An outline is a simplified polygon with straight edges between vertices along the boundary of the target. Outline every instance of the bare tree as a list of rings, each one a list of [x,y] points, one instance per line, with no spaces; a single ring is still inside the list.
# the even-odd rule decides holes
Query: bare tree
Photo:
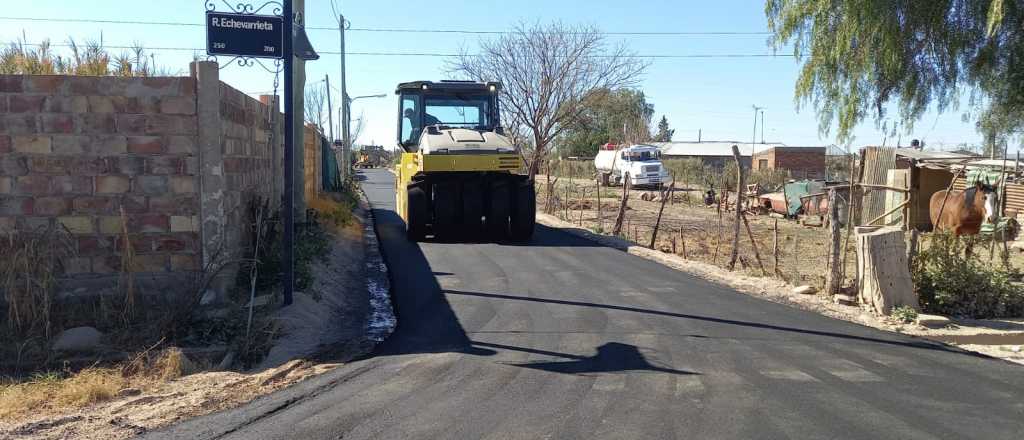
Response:
[[[480,81],[500,81],[504,87],[500,102],[504,120],[511,124],[512,134],[529,133],[533,143],[520,144],[527,163],[530,180],[534,178],[548,150],[548,146],[562,131],[566,123],[577,118],[584,109],[589,92],[599,88],[614,89],[636,85],[650,62],[638,58],[622,44],[611,48],[597,28],[584,25],[567,25],[556,21],[549,24],[520,24],[511,32],[495,39],[481,40],[478,53],[463,52],[446,66],[451,73],[465,75]],[[517,125],[525,130],[519,131]]]
[[[350,128],[350,133],[352,141],[351,144],[355,145],[365,127],[365,119],[364,114],[361,110],[359,117],[353,121],[354,123]]]
[[[324,84],[317,84],[306,88],[304,95],[304,118],[306,122],[316,125],[321,132],[324,132],[325,127],[324,123],[327,118],[327,113],[329,110],[326,105],[326,93]]]

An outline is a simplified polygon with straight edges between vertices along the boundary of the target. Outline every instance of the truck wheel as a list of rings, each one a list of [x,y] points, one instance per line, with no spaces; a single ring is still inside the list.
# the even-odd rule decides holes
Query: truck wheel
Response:
[[[435,184],[434,189],[434,200],[433,227],[435,236],[450,240],[456,234],[458,217],[457,190],[457,185],[448,182]]]
[[[422,188],[417,186],[407,190],[407,238],[411,241],[422,241],[426,235],[426,221],[428,216],[428,212],[426,195]]]
[[[504,239],[508,235],[509,221],[511,213],[511,203],[512,205],[511,189],[508,182],[504,180],[491,181],[489,199],[485,223],[488,236],[493,239],[498,240]]]
[[[511,224],[511,235],[513,240],[523,242],[530,240],[534,232],[536,208],[536,200],[535,189],[531,182],[527,181],[519,184],[516,189],[515,196],[515,201]]]
[[[470,180],[463,183],[462,198],[462,224],[464,228],[464,234],[470,238],[477,238],[482,234],[483,226],[482,219],[484,216],[484,211],[483,182],[479,180]]]

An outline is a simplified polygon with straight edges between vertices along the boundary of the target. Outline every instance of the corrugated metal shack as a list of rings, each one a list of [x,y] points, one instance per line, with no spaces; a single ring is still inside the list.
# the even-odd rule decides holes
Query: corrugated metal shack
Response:
[[[872,224],[897,225],[929,232],[932,228],[929,210],[930,199],[936,192],[947,189],[955,175],[954,189],[963,190],[965,175],[972,176],[971,170],[984,169],[996,177],[989,182],[1002,190],[1004,183],[998,176],[1003,174],[1004,160],[982,159],[976,156],[959,153],[927,151],[910,148],[866,147],[861,150],[862,162],[861,174],[858,186],[862,192],[859,224],[867,225]],[[1006,196],[1001,198],[1004,204],[1005,215],[1015,216],[1024,212],[1024,191],[1017,161],[1007,159],[1005,163],[1005,188]]]

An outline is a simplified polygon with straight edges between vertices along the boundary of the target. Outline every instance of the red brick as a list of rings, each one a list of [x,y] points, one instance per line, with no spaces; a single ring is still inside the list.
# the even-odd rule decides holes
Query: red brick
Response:
[[[68,80],[71,95],[95,95],[99,93],[98,81],[100,77],[82,76],[70,76]]]
[[[153,239],[154,249],[157,252],[172,252],[195,251],[194,238],[193,240],[192,234],[186,233],[181,234],[161,235]]]
[[[74,118],[69,114],[45,114],[40,117],[42,124],[42,132],[47,133],[60,133],[67,134],[74,133],[75,124],[74,123]]]
[[[124,209],[127,214],[140,214],[148,212],[148,199],[144,196],[125,196],[120,199],[119,207]]]
[[[192,115],[196,114],[196,100],[192,97],[175,97],[165,97],[160,99],[160,113],[166,114],[185,115]]]
[[[52,75],[31,75],[26,77],[25,86],[25,91],[30,92],[54,95],[62,92],[65,84],[66,76]]]
[[[66,195],[83,194],[92,194],[93,190],[93,182],[91,177],[83,176],[56,176],[52,178],[52,190],[54,194]]]
[[[33,211],[34,199],[27,197],[22,198],[16,197],[0,197],[0,215],[7,216],[14,216],[31,215]]]
[[[136,253],[146,253],[153,252],[154,246],[154,241],[153,237],[147,234],[134,234],[130,233],[128,236],[128,243],[130,243],[132,250]],[[117,237],[116,244],[116,249],[121,253],[125,248],[125,239],[123,235]]]
[[[147,133],[147,117],[144,115],[124,114],[116,115],[117,133],[142,135]]]
[[[86,256],[109,255],[115,250],[115,240],[114,236],[81,236],[77,238],[77,250],[79,255]],[[116,249],[124,249],[119,244]]]
[[[110,214],[115,212],[116,208],[115,203],[115,199],[109,197],[89,196],[80,196],[73,199],[73,209],[76,214]]]
[[[180,175],[185,174],[185,164],[182,158],[170,156],[158,156],[147,159],[147,170],[149,174],[160,175]]]
[[[12,141],[10,136],[0,136],[0,153],[7,153],[11,152],[12,148]]]
[[[88,105],[90,113],[115,113],[113,102],[111,97],[103,96],[88,96]]]
[[[58,154],[80,154],[90,152],[91,146],[91,140],[88,136],[68,135],[56,135],[52,137],[52,152]]]
[[[118,132],[118,127],[117,122],[114,116],[109,114],[98,114],[88,113],[75,116],[78,118],[76,125],[79,127],[80,132],[84,134],[109,134]]]
[[[191,136],[169,136],[167,139],[167,152],[171,154],[182,154],[193,155],[197,153],[196,142],[196,138]]]
[[[5,93],[19,93],[24,92],[22,80],[23,76],[19,75],[0,75],[0,92]]]
[[[88,104],[87,97],[81,96],[47,96],[43,108],[43,112],[58,113],[88,113]]]
[[[12,113],[38,113],[42,111],[45,96],[39,95],[9,95],[9,111]]]
[[[78,157],[73,159],[73,162],[69,170],[72,175],[77,175],[92,176],[110,173],[112,167],[111,163],[114,159],[113,157],[109,160],[105,158],[93,157]]]
[[[128,177],[122,176],[97,176],[95,179],[95,190],[97,194],[106,194],[125,193],[129,191],[130,187],[130,183]]]
[[[165,151],[164,140],[158,136],[129,136],[127,139],[127,146],[128,152],[142,154],[160,154]]]
[[[188,215],[195,214],[197,206],[196,198],[193,196],[155,196],[149,198],[149,204],[150,212],[166,214]]]
[[[123,157],[111,158],[112,164],[112,171],[118,174],[129,175],[137,175],[145,173],[146,161],[144,157],[126,156],[121,156]]]
[[[37,120],[34,114],[4,114],[0,116],[0,133],[11,134],[32,134],[38,132]]]
[[[106,155],[119,155],[127,152],[127,142],[125,136],[107,135],[103,135],[101,136],[94,136],[91,141],[91,149],[95,154]]]
[[[28,161],[29,169],[31,173],[54,174],[67,174],[72,163],[72,159],[60,156],[31,156]]]
[[[34,215],[51,216],[69,215],[70,207],[70,203],[68,199],[61,197],[40,197],[35,200],[33,211]]]
[[[21,194],[32,195],[43,195],[50,194],[50,176],[35,175],[19,176],[17,178],[15,187],[17,192]]]
[[[147,115],[145,128],[146,134],[168,135],[175,134],[191,134],[195,132],[195,128],[189,129],[189,121],[194,125],[194,118],[184,116],[158,114],[154,115]]]
[[[179,78],[179,94],[182,96],[196,96],[196,86],[197,80],[193,77],[189,78]]]
[[[161,214],[142,214],[138,215],[132,215],[128,217],[128,228],[130,232],[139,233],[168,232],[170,227],[169,216]]]
[[[239,173],[245,170],[244,162],[244,158],[234,157],[230,157],[228,158],[224,158],[222,161],[224,168],[224,173]]]

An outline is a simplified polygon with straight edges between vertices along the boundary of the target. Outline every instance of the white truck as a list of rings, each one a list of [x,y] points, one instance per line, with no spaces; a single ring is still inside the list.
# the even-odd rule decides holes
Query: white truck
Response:
[[[669,174],[661,162],[661,152],[657,147],[648,145],[640,144],[624,147],[606,143],[598,152],[594,160],[596,171],[596,180],[599,185],[605,186],[622,184],[624,175],[628,174],[631,186],[651,186],[660,187],[668,178]]]

